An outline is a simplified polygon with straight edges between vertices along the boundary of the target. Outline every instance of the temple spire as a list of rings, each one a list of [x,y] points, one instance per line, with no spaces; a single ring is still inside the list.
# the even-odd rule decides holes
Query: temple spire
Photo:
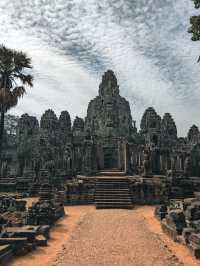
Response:
[[[107,95],[111,96],[115,96],[119,94],[119,87],[117,81],[117,79],[113,71],[111,70],[107,70],[102,77],[102,80],[99,87],[99,94],[101,97],[105,97]]]

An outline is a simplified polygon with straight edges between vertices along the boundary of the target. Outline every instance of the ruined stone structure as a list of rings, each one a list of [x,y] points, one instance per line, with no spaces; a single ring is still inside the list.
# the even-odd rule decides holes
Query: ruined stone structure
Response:
[[[70,115],[67,111],[63,111],[58,119],[53,110],[47,110],[41,117],[40,124],[36,118],[26,114],[22,115],[18,122],[16,135],[10,139],[9,135],[5,138],[7,141],[4,146],[4,155],[1,170],[1,177],[5,179],[11,177],[22,177],[26,179],[31,178],[34,183],[41,182],[56,182],[79,174],[89,176],[95,175],[102,171],[118,170],[130,176],[142,176],[145,178],[150,178],[161,175],[167,178],[179,178],[200,177],[200,135],[198,127],[194,125],[190,128],[187,138],[178,138],[176,125],[171,115],[167,112],[162,119],[152,107],[147,108],[142,118],[139,131],[138,132],[132,117],[129,104],[125,98],[121,97],[118,83],[116,77],[112,71],[108,70],[103,76],[99,88],[98,96],[91,100],[88,106],[86,119],[76,117],[72,125]]]
[[[5,132],[0,173],[0,192],[8,192],[0,198],[0,229],[1,233],[0,244],[1,249],[0,264],[7,262],[11,256],[18,254],[25,254],[37,245],[47,245],[48,236],[50,227],[58,219],[64,215],[64,204],[84,204],[95,203],[97,209],[104,208],[125,208],[132,209],[135,204],[162,204],[154,210],[156,215],[162,222],[163,231],[170,235],[173,239],[189,246],[195,256],[200,259],[200,201],[199,197],[200,189],[200,133],[198,127],[194,125],[190,128],[187,137],[178,138],[176,125],[171,115],[167,112],[162,118],[152,106],[146,109],[142,118],[139,132],[132,118],[129,102],[121,96],[117,79],[112,71],[108,70],[103,76],[99,88],[98,96],[89,102],[86,119],[77,117],[71,122],[70,114],[66,111],[61,112],[59,117],[50,109],[44,112],[39,123],[36,117],[25,114],[18,119],[13,119],[14,123],[10,129]],[[25,196],[40,196],[39,200],[26,210],[26,202],[17,198]],[[14,192],[12,197],[8,196],[10,192]]]

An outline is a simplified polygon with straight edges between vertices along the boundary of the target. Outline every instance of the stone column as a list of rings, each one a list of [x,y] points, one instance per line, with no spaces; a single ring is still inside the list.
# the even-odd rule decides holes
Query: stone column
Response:
[[[128,155],[127,152],[127,143],[123,143],[124,150],[123,148],[124,152],[124,172],[127,173],[129,169],[128,162],[129,164],[128,159],[129,159],[127,155]]]
[[[160,168],[162,172],[163,170],[163,162],[162,155],[160,155]]]
[[[122,159],[123,161],[121,154],[122,153],[123,153],[121,145],[121,141],[119,139],[118,144],[118,168],[121,169],[122,169],[123,165]]]

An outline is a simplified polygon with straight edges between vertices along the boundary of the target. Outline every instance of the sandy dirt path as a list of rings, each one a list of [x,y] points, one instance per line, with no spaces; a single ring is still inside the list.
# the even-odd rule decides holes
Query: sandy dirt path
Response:
[[[59,252],[63,249],[63,246],[66,242],[70,238],[76,227],[80,223],[84,216],[94,210],[94,206],[83,206],[71,207],[72,206],[65,208],[66,216],[59,220],[55,226],[51,229],[50,234],[50,239],[47,247],[39,247],[35,250],[27,255],[23,257],[17,257],[12,260],[9,266],[49,266],[52,261],[57,257]]]
[[[155,208],[150,206],[144,207],[139,207],[132,210],[96,210],[94,206],[78,206],[74,207],[66,207],[68,215],[59,221],[57,225],[51,230],[51,239],[48,247],[40,248],[26,256],[14,259],[10,265],[15,266],[80,266],[173,266],[182,265],[187,266],[200,266],[200,262],[194,259],[187,248],[179,244],[175,243],[162,232],[159,221],[156,220],[153,214]]]
[[[134,210],[99,210],[86,215],[85,216],[80,225],[76,230],[55,263],[52,264],[55,266],[114,266],[172,266],[182,265],[189,266],[200,265],[196,260],[191,257],[187,248],[177,244],[174,244],[167,236],[163,234],[160,228],[159,222],[153,216],[154,207],[142,207]]]

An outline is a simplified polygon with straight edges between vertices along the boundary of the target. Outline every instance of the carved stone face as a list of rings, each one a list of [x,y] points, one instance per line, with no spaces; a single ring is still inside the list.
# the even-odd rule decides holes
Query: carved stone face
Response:
[[[131,120],[130,108],[128,103],[125,99],[120,96],[119,91],[119,87],[117,83],[117,79],[112,71],[107,71],[103,76],[102,81],[99,87],[99,95],[90,102],[88,107],[86,120],[86,129],[90,128],[90,131],[97,136],[108,136],[126,135],[129,131]],[[123,116],[125,119],[123,120]]]
[[[99,95],[104,98],[107,96],[109,96],[113,97],[117,96],[118,93],[119,95],[119,86],[118,88],[117,80],[113,72],[109,70],[106,72],[105,72],[102,78],[102,81],[100,85]]]

